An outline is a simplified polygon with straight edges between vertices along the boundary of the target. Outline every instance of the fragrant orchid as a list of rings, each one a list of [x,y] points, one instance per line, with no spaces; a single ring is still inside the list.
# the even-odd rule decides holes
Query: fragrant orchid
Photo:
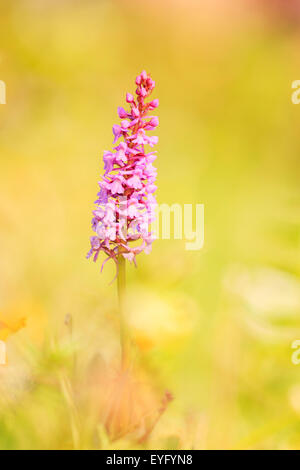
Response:
[[[99,184],[100,188],[96,202],[96,208],[93,212],[92,229],[97,234],[91,237],[91,248],[86,258],[93,256],[93,261],[97,260],[101,250],[108,256],[102,265],[102,269],[105,262],[112,258],[117,264],[120,256],[136,264],[136,255],[142,252],[149,253],[154,239],[153,235],[149,229],[149,225],[154,219],[154,211],[157,203],[154,194],[157,188],[154,183],[156,179],[156,169],[152,164],[156,157],[155,152],[145,153],[145,145],[152,147],[158,142],[158,138],[154,136],[148,136],[145,131],[152,131],[157,127],[159,122],[157,117],[149,117],[147,113],[157,108],[159,103],[157,98],[147,103],[146,100],[154,89],[155,83],[144,70],[135,80],[137,86],[135,98],[131,93],[126,93],[126,101],[130,106],[130,111],[126,111],[123,107],[118,107],[118,114],[121,120],[120,124],[113,125],[114,145],[121,139],[120,143],[111,151],[105,151],[103,155],[104,167],[105,172]],[[137,240],[141,244],[136,244]]]

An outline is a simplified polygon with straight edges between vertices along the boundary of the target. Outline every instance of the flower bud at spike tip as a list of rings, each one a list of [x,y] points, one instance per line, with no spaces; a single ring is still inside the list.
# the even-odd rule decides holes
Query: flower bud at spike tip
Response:
[[[126,102],[128,103],[132,103],[134,100],[134,98],[132,94],[128,93],[126,95]]]

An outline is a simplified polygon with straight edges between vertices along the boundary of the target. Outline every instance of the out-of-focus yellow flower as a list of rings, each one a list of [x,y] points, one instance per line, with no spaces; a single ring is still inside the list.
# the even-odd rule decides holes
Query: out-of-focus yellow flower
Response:
[[[135,289],[134,295],[129,296],[127,309],[129,316],[128,320],[133,338],[138,346],[144,350],[150,349],[156,345],[165,346],[175,345],[177,346],[188,338],[194,327],[199,313],[195,302],[188,296],[181,294],[170,295],[166,298],[161,297],[152,290],[147,290],[140,287]]]
[[[16,332],[26,326],[26,334],[30,341],[36,344],[41,344],[44,338],[45,327],[47,318],[44,309],[36,301],[26,298],[25,299],[21,299],[11,304],[5,308],[5,313],[0,314],[0,339],[5,340],[2,335],[7,337],[11,334]]]
[[[9,336],[15,333],[26,326],[26,319],[23,317],[10,319],[2,318],[4,316],[0,314],[0,340],[5,341],[6,341]]]

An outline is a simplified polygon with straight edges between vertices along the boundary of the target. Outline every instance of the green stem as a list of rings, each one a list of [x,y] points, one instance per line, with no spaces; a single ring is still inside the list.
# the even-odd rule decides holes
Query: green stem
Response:
[[[70,418],[71,431],[72,435],[73,443],[74,450],[80,450],[80,421],[77,409],[75,403],[71,384],[68,378],[63,373],[59,373],[59,380],[61,389],[66,402]]]
[[[118,290],[119,312],[120,335],[121,351],[122,365],[124,368],[127,358],[127,343],[126,339],[127,334],[126,330],[125,311],[125,303],[126,281],[126,261],[122,255],[118,255],[118,274],[117,278]]]

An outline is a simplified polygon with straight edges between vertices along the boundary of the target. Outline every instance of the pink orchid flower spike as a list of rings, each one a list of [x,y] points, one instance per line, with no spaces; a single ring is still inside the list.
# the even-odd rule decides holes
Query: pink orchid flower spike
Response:
[[[156,169],[152,164],[155,158],[154,152],[146,153],[145,146],[153,147],[158,141],[157,137],[147,135],[146,131],[152,131],[157,127],[159,122],[156,116],[147,115],[159,106],[158,98],[146,103],[156,84],[144,70],[135,80],[137,86],[134,97],[131,93],[126,93],[126,101],[129,106],[130,110],[119,107],[118,112],[120,123],[113,126],[114,142],[117,146],[111,151],[105,151],[103,156],[104,166],[104,174],[99,183],[100,189],[96,202],[96,208],[93,212],[92,229],[96,234],[90,238],[91,248],[87,255],[87,258],[93,257],[94,262],[98,259],[100,251],[104,252],[107,256],[103,264],[110,259],[114,260],[118,266],[119,255],[136,265],[136,256],[142,252],[149,253],[154,237],[149,228],[150,224],[154,219],[153,215],[157,204],[154,194],[156,187],[154,183],[156,179]]]

